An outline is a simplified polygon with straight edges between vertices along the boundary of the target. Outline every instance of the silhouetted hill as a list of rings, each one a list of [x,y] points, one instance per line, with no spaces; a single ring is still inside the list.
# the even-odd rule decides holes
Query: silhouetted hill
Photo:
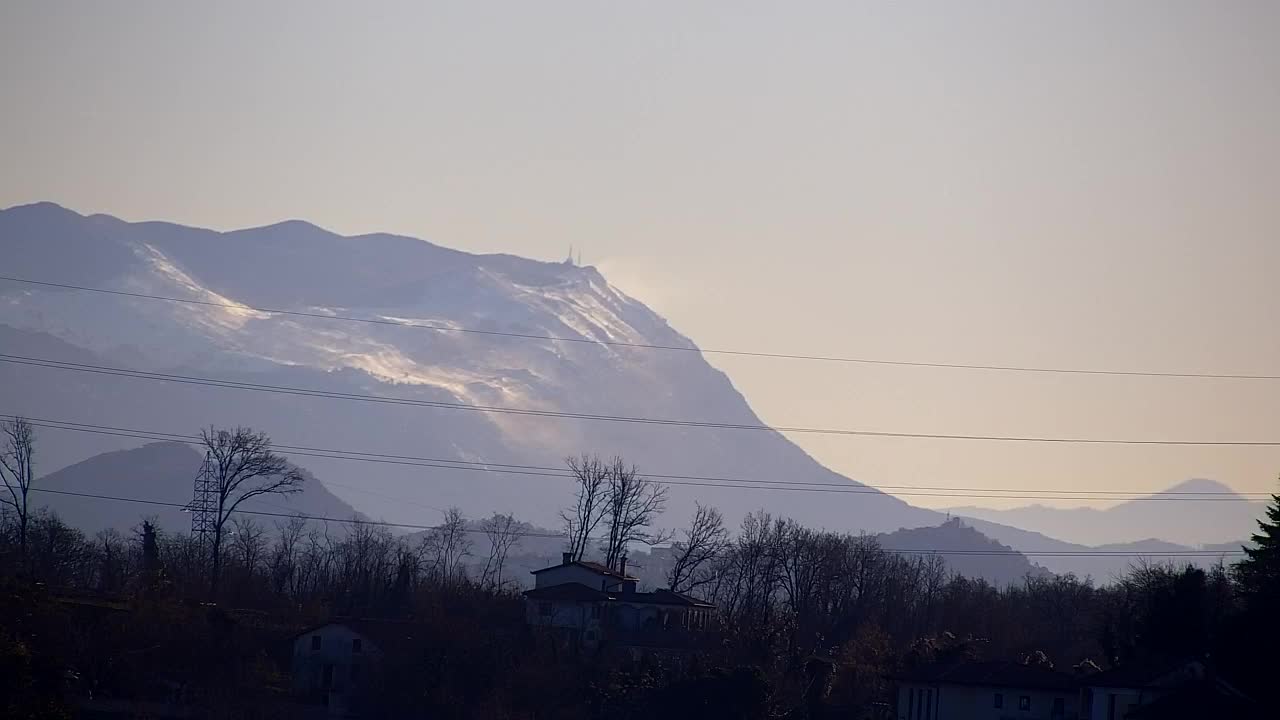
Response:
[[[946,551],[940,555],[952,572],[971,578],[981,578],[1000,586],[1020,582],[1028,575],[1038,576],[1051,574],[1044,568],[1037,566],[1010,546],[998,543],[956,517],[938,526],[903,529],[890,533],[878,535],[877,539],[885,549],[895,551],[920,551],[920,555],[927,556],[930,550]]]
[[[191,501],[193,482],[204,457],[192,447],[181,443],[152,443],[139,448],[101,454],[38,479],[35,488],[184,504]],[[36,492],[32,495],[36,506],[50,508],[69,524],[91,534],[101,529],[114,528],[126,532],[137,525],[143,517],[154,516],[163,530],[186,532],[190,530],[190,515],[173,507]],[[265,496],[248,500],[240,508],[247,510],[348,519],[356,515],[356,511],[327,490],[322,483],[303,470],[307,475],[303,492],[285,497]],[[256,516],[255,521],[267,527],[288,521],[284,518]]]
[[[1057,574],[1071,573],[1081,578],[1089,577],[1099,584],[1109,583],[1127,572],[1138,563],[1147,562],[1183,564],[1190,563],[1205,567],[1224,560],[1229,563],[1239,559],[1233,556],[1179,556],[1166,554],[1196,550],[1238,551],[1243,543],[1239,542],[1197,546],[1190,546],[1153,539],[1093,546],[1066,542],[1038,533],[970,517],[962,519],[984,534],[1029,555],[1038,564]],[[1044,555],[1038,553],[1057,553]]]

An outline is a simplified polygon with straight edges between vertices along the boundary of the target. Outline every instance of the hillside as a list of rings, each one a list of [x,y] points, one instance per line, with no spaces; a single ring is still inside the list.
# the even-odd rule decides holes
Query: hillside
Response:
[[[193,479],[201,466],[202,455],[189,445],[178,443],[150,443],[139,448],[104,453],[40,478],[36,482],[36,489],[145,499],[161,503],[187,503],[191,500]],[[35,506],[52,509],[67,523],[89,534],[112,527],[127,534],[144,517],[154,517],[162,530],[186,533],[190,528],[190,516],[178,508],[85,498],[37,491],[33,496]],[[330,493],[320,481],[304,470],[305,478],[302,492],[285,497],[271,496],[250,499],[240,507],[245,510],[347,519],[357,515],[353,508]],[[267,527],[287,519],[258,516],[255,521]]]
[[[940,525],[901,530],[876,536],[882,547],[896,551],[918,551],[927,557],[929,550],[944,549],[948,552],[941,556],[951,572],[971,578],[982,578],[995,585],[1002,586],[1020,582],[1028,576],[1049,575],[1048,570],[1034,564],[1011,547],[996,541],[956,517]]]
[[[105,215],[84,216],[49,203],[0,210],[0,245],[5,249],[5,272],[15,276],[212,303],[195,305],[0,282],[0,339],[8,354],[272,385],[449,404],[752,425],[763,423],[728,379],[696,353],[607,346],[600,341],[695,347],[654,312],[616,289],[594,268],[496,255],[470,255],[411,238],[380,234],[346,238],[299,221],[225,233],[158,222],[130,223]],[[247,425],[268,432],[278,443],[447,460],[560,467],[565,456],[585,452],[622,456],[649,472],[799,482],[856,483],[821,466],[788,439],[774,432],[489,413],[238,390],[4,363],[0,370],[0,406],[8,413],[118,427],[188,433],[209,425]],[[537,525],[552,526],[571,492],[568,483],[556,477],[310,457],[306,465],[328,480],[344,500],[367,514],[401,522],[434,523],[441,508],[457,505],[472,517],[508,510]],[[942,516],[881,493],[815,500],[813,494],[730,487],[673,486],[665,526],[681,526],[688,518],[695,498],[720,507],[731,524],[759,506],[814,526],[873,532],[937,523]],[[99,452],[140,444],[127,438],[47,430],[41,436],[41,467],[65,466]],[[280,310],[377,319],[382,325],[252,311],[235,303]],[[400,323],[563,338],[542,340],[404,327]]]

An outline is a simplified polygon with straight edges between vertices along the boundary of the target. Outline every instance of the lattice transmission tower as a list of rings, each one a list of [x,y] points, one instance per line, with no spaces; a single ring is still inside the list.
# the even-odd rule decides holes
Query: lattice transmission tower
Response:
[[[187,508],[191,515],[191,533],[203,549],[208,547],[216,526],[218,510],[218,484],[211,455],[207,452],[200,470],[194,480],[192,499]]]

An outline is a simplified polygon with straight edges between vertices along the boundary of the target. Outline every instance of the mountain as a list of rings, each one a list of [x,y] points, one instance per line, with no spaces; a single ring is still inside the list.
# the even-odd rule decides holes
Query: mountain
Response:
[[[1146,562],[1183,564],[1190,563],[1203,567],[1208,567],[1222,561],[1229,563],[1239,559],[1232,555],[1172,555],[1195,550],[1207,550],[1227,552],[1239,551],[1244,542],[1233,542],[1196,546],[1185,545],[1152,539],[1093,546],[1066,542],[1039,533],[965,516],[962,520],[985,535],[1029,556],[1039,565],[1056,574],[1072,573],[1081,578],[1090,577],[1100,584],[1106,584],[1123,575],[1139,563]]]
[[[959,507],[949,509],[953,514],[1031,530],[1070,542],[1089,545],[1125,543],[1157,537],[1183,545],[1199,545],[1230,542],[1234,537],[1245,536],[1256,527],[1255,521],[1262,516],[1266,503],[1247,501],[1223,483],[1205,479],[1192,479],[1143,499],[1123,502],[1106,509],[1085,508],[1058,508],[1035,505],[1002,510],[977,507]],[[1178,497],[1206,495],[1215,499],[1195,502],[1179,502]]]
[[[369,402],[124,377],[0,362],[0,412],[119,428],[189,434],[206,425],[247,425],[267,432],[280,444],[465,462],[562,467],[564,457],[583,452],[620,456],[653,473],[861,485],[823,467],[778,432],[637,423],[626,418],[683,419],[742,425],[763,424],[727,377],[697,353],[616,346],[601,341],[695,348],[656,313],[612,286],[595,268],[497,255],[472,255],[408,237],[380,234],[343,237],[299,220],[231,232],[79,214],[48,202],[0,210],[0,248],[7,276],[201,302],[192,304],[0,281],[0,344],[6,354],[196,377],[436,403],[611,416],[613,420],[587,420]],[[378,463],[308,456],[305,463],[348,503],[371,516],[428,525],[454,504],[472,518],[503,510],[540,526],[558,527],[557,511],[570,500],[571,485],[561,477],[484,471],[511,469],[426,467],[383,456]],[[842,496],[768,490],[721,482],[728,487],[672,485],[665,527],[684,525],[696,499],[719,507],[731,523],[756,508],[829,529],[877,532],[939,523],[943,516],[882,493]],[[140,439],[42,427],[38,461],[56,468],[104,451],[139,445]],[[555,341],[407,326],[412,324],[559,338]],[[377,324],[325,319],[329,314],[375,319]]]
[[[1046,576],[1050,574],[1048,570],[1033,563],[1013,548],[990,538],[956,517],[937,526],[903,529],[877,536],[880,545],[888,550],[901,551],[918,551],[927,557],[929,550],[944,549],[948,552],[941,556],[951,572],[972,578],[982,578],[997,586],[1019,583],[1028,576]]]
[[[161,503],[187,503],[191,500],[193,480],[201,465],[203,456],[188,444],[164,442],[149,444],[133,449],[103,453],[38,479],[34,486],[38,491],[32,495],[35,507],[53,510],[66,522],[91,534],[105,528],[114,528],[126,533],[146,517],[154,517],[162,530],[188,532],[192,517],[175,507],[95,499],[39,491],[46,490],[130,498],[142,498]],[[300,467],[305,477],[302,492],[286,496],[264,496],[248,500],[240,506],[243,510],[348,519],[358,515],[353,508],[329,492],[321,482]],[[268,527],[286,518],[259,516],[253,520]]]

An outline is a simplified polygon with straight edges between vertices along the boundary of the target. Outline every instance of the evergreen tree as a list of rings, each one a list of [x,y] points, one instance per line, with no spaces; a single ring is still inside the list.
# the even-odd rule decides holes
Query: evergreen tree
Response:
[[[1237,578],[1247,600],[1251,602],[1258,601],[1264,602],[1280,600],[1280,495],[1272,495],[1272,501],[1266,511],[1266,519],[1258,521],[1260,531],[1250,536],[1255,548],[1243,548],[1247,557],[1236,566]]]

